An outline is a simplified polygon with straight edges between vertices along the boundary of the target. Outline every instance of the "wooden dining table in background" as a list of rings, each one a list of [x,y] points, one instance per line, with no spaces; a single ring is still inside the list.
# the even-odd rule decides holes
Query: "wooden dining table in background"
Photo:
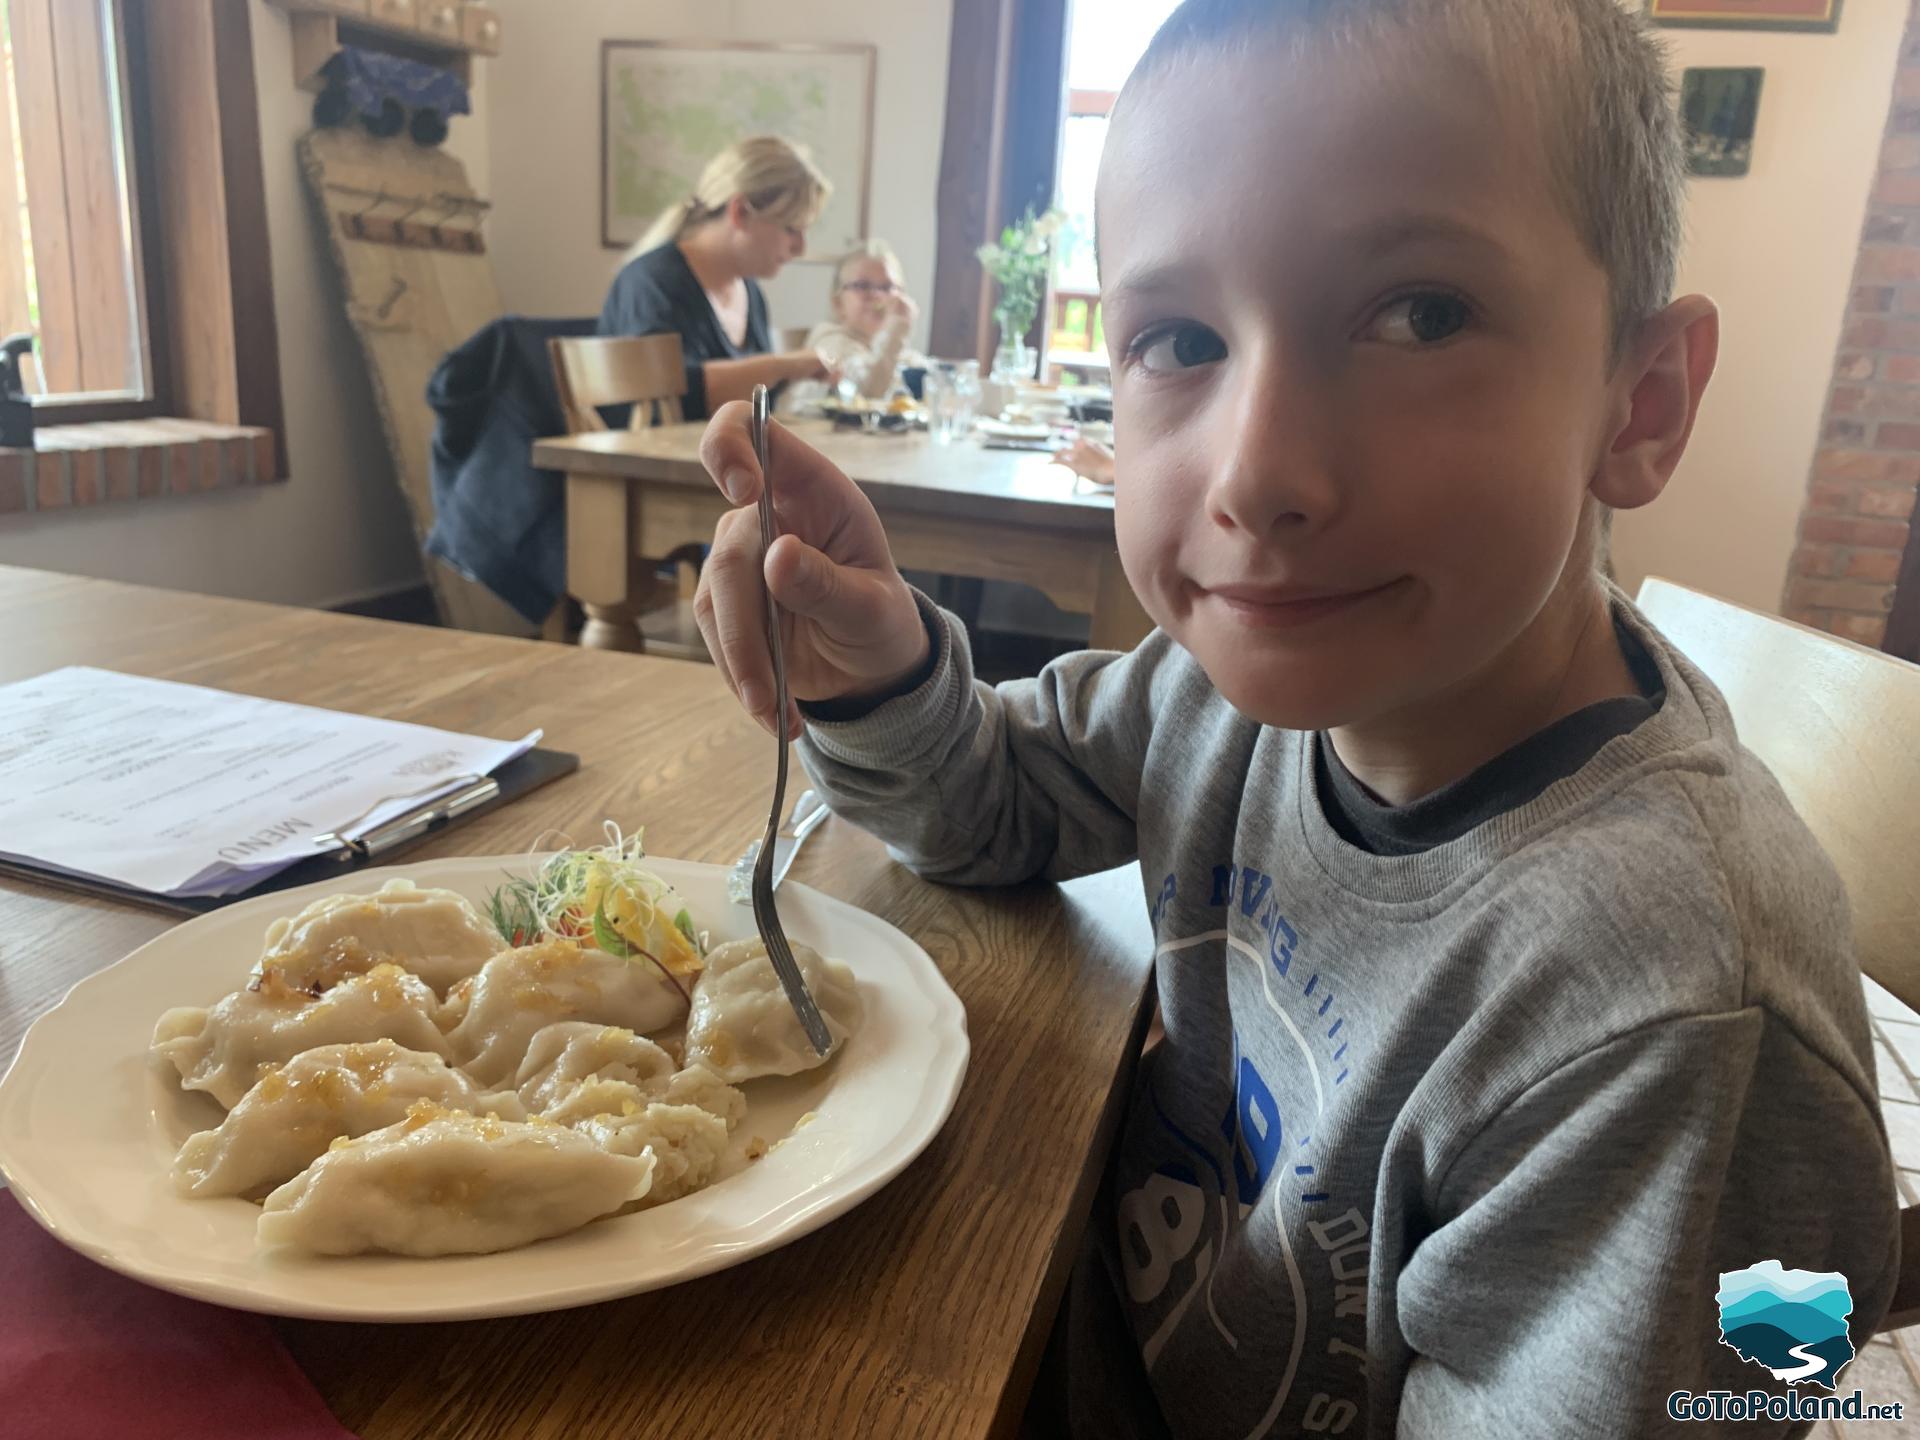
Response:
[[[923,433],[873,434],[800,419],[787,427],[828,458],[864,490],[885,525],[895,562],[900,568],[1032,585],[1065,611],[1089,615],[1092,648],[1129,650],[1153,628],[1121,571],[1115,545],[1113,496],[1036,452],[992,449],[970,440],[937,446]],[[703,421],[606,431],[536,441],[532,454],[536,467],[565,472],[567,491],[567,586],[588,613],[583,645],[636,651],[643,646],[634,619],[653,579],[643,557],[662,557],[684,545],[709,543],[727,504],[699,461]]]
[[[933,886],[894,863],[877,841],[833,819],[802,849],[791,878],[883,917],[922,944],[967,1007],[971,1065],[953,1115],[925,1153],[879,1193],[819,1231],[747,1264],[669,1289],[579,1309],[509,1319],[387,1326],[283,1320],[279,1332],[340,1420],[365,1440],[636,1440],[640,1437],[986,1436],[1015,1434],[1147,1025],[1151,943],[1136,871],[980,892]],[[432,839],[406,859],[521,852],[549,831],[593,838],[605,818],[644,832],[652,854],[730,863],[766,823],[774,742],[740,713],[711,667],[0,568],[0,683],[75,663],[504,738],[543,726],[546,746],[580,754],[579,771]],[[27,1025],[76,983],[181,921],[169,914],[0,877],[0,1064],[10,1063]]]

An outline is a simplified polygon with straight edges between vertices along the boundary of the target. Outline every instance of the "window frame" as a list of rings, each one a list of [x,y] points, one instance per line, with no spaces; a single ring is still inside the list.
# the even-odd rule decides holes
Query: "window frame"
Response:
[[[205,0],[188,8],[121,1],[116,7],[129,144],[130,197],[139,239],[137,297],[145,316],[147,393],[91,392],[33,397],[36,428],[167,416],[268,428],[275,435],[276,473],[284,474],[283,412],[249,0]],[[176,324],[180,315],[201,316],[200,324]]]

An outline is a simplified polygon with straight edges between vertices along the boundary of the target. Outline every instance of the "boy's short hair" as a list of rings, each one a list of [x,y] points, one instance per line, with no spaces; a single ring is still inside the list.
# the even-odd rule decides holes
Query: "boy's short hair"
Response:
[[[1259,39],[1344,40],[1396,28],[1433,37],[1483,63],[1497,83],[1517,85],[1540,112],[1550,173],[1559,198],[1587,247],[1609,277],[1615,352],[1672,298],[1684,228],[1686,160],[1664,47],[1643,18],[1629,14],[1617,0],[1186,0],[1161,27],[1128,81],[1115,114],[1123,113],[1128,94],[1190,50],[1230,48]]]

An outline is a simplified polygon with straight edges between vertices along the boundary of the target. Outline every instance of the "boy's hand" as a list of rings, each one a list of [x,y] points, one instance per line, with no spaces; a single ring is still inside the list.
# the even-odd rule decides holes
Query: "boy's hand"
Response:
[[[797,736],[802,724],[796,703],[881,694],[923,666],[930,646],[927,632],[911,593],[894,565],[880,520],[866,496],[828,460],[775,423],[768,439],[779,535],[762,560],[757,511],[762,481],[751,438],[751,407],[734,401],[716,412],[701,442],[702,463],[735,508],[720,519],[694,602],[695,616],[716,666],[748,712],[771,732]],[[775,717],[776,691],[765,631],[763,576],[783,612],[782,644],[790,695],[789,714]]]

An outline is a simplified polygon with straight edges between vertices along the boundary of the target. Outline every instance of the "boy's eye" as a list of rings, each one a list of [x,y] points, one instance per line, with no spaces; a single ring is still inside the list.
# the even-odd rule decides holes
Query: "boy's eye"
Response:
[[[1188,323],[1150,333],[1135,345],[1139,363],[1148,373],[1165,373],[1215,363],[1225,358],[1227,353],[1225,342],[1215,332],[1203,325]]]
[[[1406,346],[1432,345],[1448,339],[1466,327],[1472,317],[1471,307],[1463,299],[1441,292],[1429,292],[1405,296],[1389,303],[1376,313],[1363,332],[1362,338]]]

